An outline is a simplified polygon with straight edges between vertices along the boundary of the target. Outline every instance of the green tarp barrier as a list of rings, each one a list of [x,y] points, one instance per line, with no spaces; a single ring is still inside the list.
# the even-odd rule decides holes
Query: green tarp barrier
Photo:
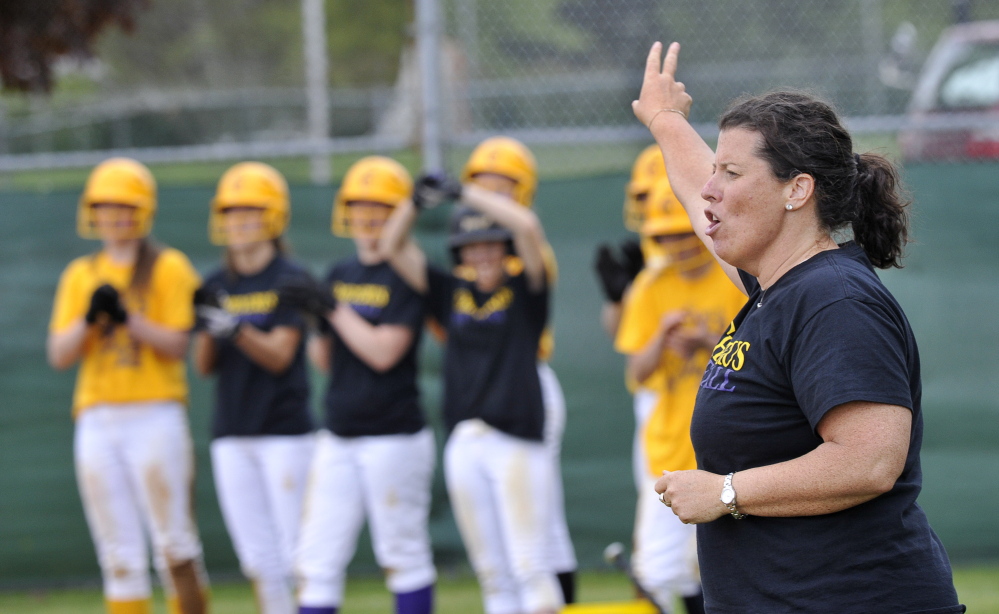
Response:
[[[915,197],[914,236],[905,269],[882,275],[905,309],[917,333],[923,364],[926,431],[923,450],[924,490],[920,500],[954,560],[999,558],[999,538],[989,511],[999,509],[999,395],[997,387],[999,328],[993,318],[999,306],[999,243],[993,238],[999,217],[999,166],[985,165],[910,166],[905,173]],[[44,361],[44,343],[54,290],[60,272],[71,259],[97,247],[76,237],[74,227],[77,192],[0,193],[0,512],[0,585],[68,582],[98,577],[96,562],[76,488],[72,463],[72,423],[68,413],[75,372],[53,372]],[[601,298],[590,263],[597,243],[625,239],[620,213],[625,175],[542,181],[536,204],[561,266],[555,301],[556,353],[552,363],[564,386],[569,415],[562,452],[567,513],[581,566],[597,567],[604,546],[613,541],[629,542],[634,508],[630,455],[633,424],[630,399],[623,386],[623,364],[599,325]],[[210,573],[236,573],[237,566],[216,502],[207,456],[211,382],[192,375],[191,422],[197,445],[196,505]],[[154,235],[186,253],[203,273],[219,263],[219,251],[207,242],[207,206],[212,194],[211,188],[162,188]],[[331,262],[354,251],[349,241],[332,237],[328,231],[333,188],[293,187],[293,216],[288,235],[294,254],[319,276]],[[437,561],[442,568],[466,564],[438,468],[431,528]],[[439,429],[439,348],[424,339],[422,389],[429,416]],[[445,211],[440,209],[421,221],[420,238],[431,257],[444,263]],[[377,569],[364,535],[353,568],[366,572]],[[322,378],[315,376],[314,405],[319,412]]]

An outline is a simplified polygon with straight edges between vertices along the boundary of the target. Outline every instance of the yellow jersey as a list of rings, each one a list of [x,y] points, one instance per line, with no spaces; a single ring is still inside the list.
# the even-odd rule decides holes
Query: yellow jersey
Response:
[[[148,290],[140,297],[127,292],[134,266],[114,263],[103,251],[76,259],[65,269],[59,281],[49,328],[51,333],[60,333],[86,314],[94,289],[107,282],[118,290],[127,311],[141,313],[153,323],[178,331],[192,329],[194,322],[192,295],[201,280],[186,256],[177,250],[165,247],[154,263]],[[131,338],[125,326],[116,326],[106,334],[96,333],[89,335],[84,345],[73,398],[73,416],[98,403],[121,403],[164,400],[188,401],[188,388],[184,360],[163,356],[147,345]]]
[[[687,313],[682,326],[693,329],[706,328],[720,336],[747,300],[745,295],[737,289],[717,263],[712,262],[707,272],[696,279],[689,279],[679,274],[675,267],[643,270],[636,278],[625,303],[615,346],[618,351],[627,354],[637,353],[647,345],[657,330],[664,315],[678,310]],[[657,392],[657,402],[642,434],[645,445],[647,468],[652,476],[659,476],[663,470],[677,471],[696,468],[696,461],[689,434],[692,411],[702,376],[710,357],[710,349],[704,347],[686,359],[669,349],[665,351],[658,368],[642,385]]]

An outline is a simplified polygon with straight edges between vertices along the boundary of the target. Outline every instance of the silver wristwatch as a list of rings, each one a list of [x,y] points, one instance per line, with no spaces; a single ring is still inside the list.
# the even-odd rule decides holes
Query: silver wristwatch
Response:
[[[729,509],[732,517],[738,520],[744,518],[747,514],[740,513],[737,507],[736,497],[736,493],[732,483],[734,472],[728,474],[725,478],[720,498],[721,502]]]

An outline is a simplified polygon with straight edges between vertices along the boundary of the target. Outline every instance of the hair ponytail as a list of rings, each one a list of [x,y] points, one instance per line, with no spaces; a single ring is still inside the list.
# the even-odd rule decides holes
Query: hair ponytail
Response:
[[[162,245],[147,236],[140,239],[138,251],[132,277],[129,286],[128,290],[136,296],[140,296],[146,292],[150,285],[156,260],[163,250]]]
[[[878,154],[854,155],[852,138],[831,106],[805,91],[775,91],[768,94],[736,100],[719,121],[720,130],[739,127],[756,131],[762,136],[759,155],[767,161],[774,176],[784,182],[801,173],[808,173],[814,178],[816,206],[820,225],[830,233],[851,226],[856,241],[864,250],[872,264],[877,268],[901,267],[902,252],[908,238],[907,198],[904,194],[898,171],[890,161]]]
[[[855,241],[863,248],[873,266],[883,269],[893,267],[902,268],[901,259],[904,246],[908,241],[909,229],[907,208],[910,202],[901,191],[901,181],[897,170],[892,163],[881,155],[868,153],[861,155],[855,155],[857,170],[853,196],[854,214],[851,224]]]

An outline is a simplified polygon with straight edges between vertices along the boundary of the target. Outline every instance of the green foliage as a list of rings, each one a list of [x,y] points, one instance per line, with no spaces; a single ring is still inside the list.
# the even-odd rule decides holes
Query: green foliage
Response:
[[[108,82],[133,89],[138,84],[159,88],[175,86],[232,87],[265,84],[275,86],[299,84],[302,80],[301,20],[298,3],[283,0],[160,0],[140,19],[134,36],[115,33],[104,38],[97,53],[110,69]]]
[[[131,88],[138,84],[159,88],[194,87],[300,86],[304,81],[301,2],[282,0],[159,0],[140,20],[136,36],[114,33],[101,42],[98,54],[110,69],[110,83]],[[331,85],[366,85],[391,82],[395,78],[400,51],[405,43],[407,26],[413,18],[411,0],[326,0],[327,36]]]
[[[407,27],[413,20],[413,3],[409,0],[326,0],[328,27],[328,43],[330,54],[330,81],[332,85],[365,85],[389,83],[395,80],[400,54],[408,39]]]

